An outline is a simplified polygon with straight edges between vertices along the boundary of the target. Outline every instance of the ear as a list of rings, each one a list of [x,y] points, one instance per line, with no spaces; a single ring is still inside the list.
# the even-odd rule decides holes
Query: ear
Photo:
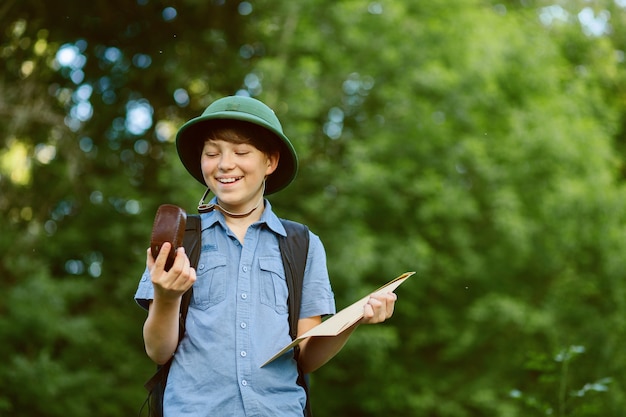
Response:
[[[267,167],[265,175],[268,176],[274,172],[278,166],[279,161],[280,157],[280,152],[276,152],[269,155],[268,154],[267,161]]]

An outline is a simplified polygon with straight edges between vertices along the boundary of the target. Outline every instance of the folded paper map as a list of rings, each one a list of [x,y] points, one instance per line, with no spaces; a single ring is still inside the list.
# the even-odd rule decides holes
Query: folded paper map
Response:
[[[399,286],[408,278],[416,272],[406,272],[354,303],[339,312],[295,339],[290,344],[286,346],[265,362],[261,367],[266,365],[300,343],[303,340],[312,336],[336,336],[356,323],[364,316],[363,309],[372,294],[393,292]]]

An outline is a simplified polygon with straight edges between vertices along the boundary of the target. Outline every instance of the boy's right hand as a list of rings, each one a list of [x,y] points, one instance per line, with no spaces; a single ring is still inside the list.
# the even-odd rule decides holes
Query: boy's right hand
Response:
[[[193,285],[196,280],[196,273],[195,269],[191,267],[189,259],[186,255],[183,247],[178,248],[174,262],[169,271],[165,271],[165,266],[169,253],[172,249],[172,245],[165,241],[156,259],[153,258],[150,248],[147,251],[147,265],[154,288],[154,300],[160,299],[164,301],[170,300],[171,301],[177,300]]]

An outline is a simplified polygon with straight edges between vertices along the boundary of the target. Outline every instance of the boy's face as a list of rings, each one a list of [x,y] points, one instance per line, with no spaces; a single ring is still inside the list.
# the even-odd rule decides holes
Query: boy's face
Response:
[[[266,177],[275,171],[279,158],[278,154],[268,156],[250,144],[244,143],[233,143],[222,140],[207,140],[204,145],[201,157],[201,168],[205,182],[218,199],[220,204],[229,211],[240,212],[249,210],[251,205],[256,204],[261,197],[263,192],[262,184]]]

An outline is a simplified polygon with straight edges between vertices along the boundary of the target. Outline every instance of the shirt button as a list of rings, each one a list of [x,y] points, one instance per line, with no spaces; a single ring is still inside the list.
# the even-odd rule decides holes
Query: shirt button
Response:
[[[247,384],[247,379],[246,381],[245,379],[241,381],[241,383],[243,386],[247,386],[248,382]]]
[[[247,300],[247,295],[246,293],[242,293],[241,296],[241,298],[245,300],[246,298]]]
[[[244,322],[243,321],[240,325],[241,328],[245,329],[247,326],[248,325]]]
[[[248,271],[248,267],[247,266],[243,266],[242,268],[243,272],[247,272]]]
[[[247,356],[247,352],[245,351],[241,351],[240,354],[242,357],[246,357]]]
[[[204,268],[205,265],[204,264],[200,264],[198,267],[199,270],[205,269]]]

